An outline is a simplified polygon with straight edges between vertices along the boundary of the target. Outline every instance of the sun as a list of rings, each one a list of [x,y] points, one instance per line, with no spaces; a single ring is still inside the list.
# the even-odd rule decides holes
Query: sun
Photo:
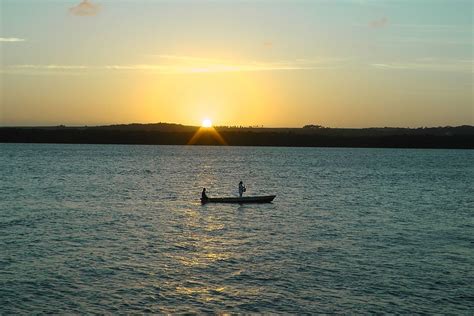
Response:
[[[202,127],[207,128],[213,127],[212,126],[212,121],[209,119],[204,119],[202,122]]]

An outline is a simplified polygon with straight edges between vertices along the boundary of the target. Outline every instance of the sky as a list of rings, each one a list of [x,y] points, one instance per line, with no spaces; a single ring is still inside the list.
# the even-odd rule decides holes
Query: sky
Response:
[[[216,125],[282,127],[300,127],[309,123],[331,127],[406,127],[474,125],[473,52],[473,1],[461,0],[220,0],[0,0],[0,126],[63,125],[89,125],[167,122],[198,126],[207,117]]]

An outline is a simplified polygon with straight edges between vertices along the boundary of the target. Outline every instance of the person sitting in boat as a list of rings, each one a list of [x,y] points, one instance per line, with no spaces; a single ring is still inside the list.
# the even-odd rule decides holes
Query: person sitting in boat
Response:
[[[240,181],[238,187],[239,192],[239,196],[242,197],[243,193],[246,192],[246,187],[244,186],[242,181]]]
[[[201,200],[207,200],[208,198],[207,194],[206,193],[206,188],[203,188],[201,196]]]

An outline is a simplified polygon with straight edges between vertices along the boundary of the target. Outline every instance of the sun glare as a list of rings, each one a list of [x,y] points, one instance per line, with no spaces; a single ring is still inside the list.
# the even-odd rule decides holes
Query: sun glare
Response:
[[[212,121],[209,119],[204,119],[202,122],[202,127],[207,128],[213,127],[212,126]]]

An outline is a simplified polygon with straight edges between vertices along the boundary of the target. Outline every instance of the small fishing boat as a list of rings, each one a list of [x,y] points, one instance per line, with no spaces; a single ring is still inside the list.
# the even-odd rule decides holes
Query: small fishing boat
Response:
[[[258,196],[236,197],[231,197],[213,198],[201,199],[201,203],[203,204],[210,203],[236,203],[240,204],[249,203],[268,203],[272,202],[276,195],[270,195],[268,196]]]

